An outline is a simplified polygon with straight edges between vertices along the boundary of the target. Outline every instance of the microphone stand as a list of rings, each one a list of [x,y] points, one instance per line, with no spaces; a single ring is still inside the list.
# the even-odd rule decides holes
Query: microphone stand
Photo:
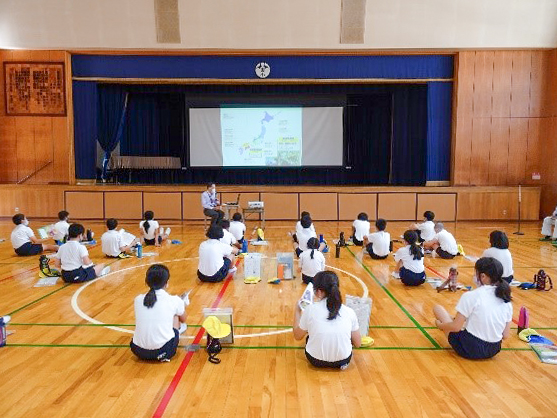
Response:
[[[521,232],[521,196],[521,186],[519,183],[518,196],[518,230],[512,234],[516,235],[524,235],[524,232]]]

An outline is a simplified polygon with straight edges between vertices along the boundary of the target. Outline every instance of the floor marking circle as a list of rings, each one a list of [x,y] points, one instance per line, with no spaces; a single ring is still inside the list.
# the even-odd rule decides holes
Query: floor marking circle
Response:
[[[79,296],[87,287],[96,282],[111,275],[155,264],[168,263],[198,259],[198,257],[189,257],[187,258],[183,258],[171,260],[159,261],[129,267],[119,270],[111,272],[104,276],[99,277],[91,281],[85,283],[76,290],[71,300],[71,306],[75,313],[83,319],[91,323],[99,325],[104,325],[103,322],[89,316],[79,307],[78,300]],[[253,334],[234,334],[234,338],[248,338],[282,334],[285,333],[292,332],[292,328]],[[368,289],[364,282],[358,277],[353,274],[339,268],[328,265],[325,267],[336,270],[349,276],[361,285],[363,291],[362,298],[368,298]],[[106,325],[105,328],[133,335],[134,331],[116,326],[110,326]],[[195,336],[186,336],[182,335],[179,339],[193,339]]]

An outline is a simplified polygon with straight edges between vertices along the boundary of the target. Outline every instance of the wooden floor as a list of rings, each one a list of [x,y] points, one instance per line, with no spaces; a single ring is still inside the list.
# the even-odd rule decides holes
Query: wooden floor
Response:
[[[301,343],[294,340],[291,331],[294,305],[304,289],[300,279],[283,282],[277,286],[266,284],[266,279],[275,275],[276,252],[292,250],[287,232],[293,225],[285,222],[268,222],[265,233],[270,246],[249,248],[269,256],[263,259],[264,280],[254,285],[244,284],[241,264],[235,278],[227,284],[201,284],[196,278],[198,244],[204,237],[201,223],[171,223],[173,237],[184,244],[162,246],[156,256],[110,261],[113,273],[90,284],[34,288],[38,278],[38,257],[24,258],[14,256],[9,240],[10,222],[0,221],[0,237],[8,239],[0,245],[0,313],[13,315],[7,347],[0,349],[0,390],[4,417],[148,417],[152,416],[269,417],[557,417],[557,367],[544,364],[514,333],[495,360],[473,362],[459,358],[450,349],[442,333],[433,327],[432,306],[441,302],[452,311],[461,293],[437,293],[428,283],[418,288],[406,288],[390,276],[395,261],[372,261],[355,247],[343,248],[340,259],[334,258],[334,250],[326,256],[328,265],[340,274],[342,294],[362,295],[368,292],[373,301],[370,334],[376,341],[372,348],[356,350],[350,367],[343,372],[318,370],[308,366]],[[220,365],[210,364],[203,350],[189,354],[182,348],[170,363],[148,364],[136,360],[128,346],[133,328],[133,297],[145,291],[144,274],[148,264],[165,262],[171,270],[170,292],[177,293],[193,287],[188,315],[189,328],[181,344],[188,345],[199,332],[203,306],[233,307],[236,342],[222,351]],[[513,223],[462,223],[445,225],[454,233],[468,255],[478,256],[488,245],[488,233],[496,228],[505,230],[510,237],[516,278],[528,282],[541,267],[557,281],[557,250],[547,243],[538,243],[540,223],[526,224],[524,236],[511,235],[517,226]],[[513,290],[515,319],[522,304],[530,309],[532,326],[557,343],[557,289],[550,292]],[[471,285],[474,264],[463,257],[450,261],[426,258],[428,277],[446,276],[451,264],[459,267],[461,281]],[[316,229],[330,241],[341,231],[350,231],[350,222],[316,222]],[[408,223],[390,223],[387,229],[397,238]],[[104,261],[98,245],[89,250],[95,262]],[[101,223],[90,224],[99,237],[103,230]],[[137,223],[121,225],[134,233]],[[30,220],[35,229],[45,222]]]

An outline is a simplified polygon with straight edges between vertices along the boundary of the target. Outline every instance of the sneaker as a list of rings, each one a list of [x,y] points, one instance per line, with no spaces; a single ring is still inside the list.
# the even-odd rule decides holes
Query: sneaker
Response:
[[[163,363],[164,362],[170,362],[171,360],[165,357],[160,359],[159,358],[159,362]]]
[[[229,274],[233,274],[237,271],[237,267],[236,266],[232,267],[231,270],[230,268],[228,272]]]
[[[192,290],[190,288],[190,290],[181,295],[181,299],[184,301],[186,307],[190,305],[190,303],[189,294],[190,294]]]
[[[167,227],[165,231],[165,235],[168,236],[169,236],[171,232],[171,228],[169,227]]]
[[[345,364],[341,366],[340,365],[340,370],[346,370],[349,366],[350,363],[346,363],[348,364]]]
[[[394,271],[393,271],[391,275],[393,275],[391,276],[397,279],[400,279],[400,276],[398,272]]]
[[[179,330],[179,334],[183,334],[187,329],[187,325],[185,323],[181,323],[180,326]]]
[[[322,253],[328,253],[329,251],[329,247],[326,245],[324,249],[323,248]]]
[[[544,237],[539,239],[539,241],[552,241],[552,237],[550,236],[546,236]]]
[[[51,270],[49,264],[49,259],[46,255],[41,255],[39,259],[39,276],[44,278],[45,277],[58,277],[61,275],[56,271]]]
[[[163,235],[164,233],[164,228],[162,227],[160,227],[159,231],[159,235]]]
[[[122,259],[131,258],[132,256],[123,252],[118,255],[119,260],[120,259]]]
[[[12,316],[6,315],[1,317],[3,320],[4,324],[7,324],[9,321],[10,323],[11,317]]]
[[[107,275],[111,270],[110,266],[107,266],[103,268],[100,273],[99,276],[100,277]]]

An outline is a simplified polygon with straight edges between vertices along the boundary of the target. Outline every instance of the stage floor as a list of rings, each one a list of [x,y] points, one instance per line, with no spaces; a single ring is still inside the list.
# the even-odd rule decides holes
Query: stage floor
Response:
[[[294,340],[291,330],[294,307],[305,287],[299,278],[276,285],[267,284],[267,279],[275,275],[276,253],[293,249],[287,231],[293,229],[293,222],[268,221],[265,236],[270,245],[249,248],[263,254],[263,280],[257,284],[244,284],[242,263],[233,279],[217,284],[200,283],[196,277],[198,244],[205,238],[202,222],[160,222],[172,228],[171,238],[183,243],[144,248],[157,254],[140,259],[104,260],[99,243],[89,249],[94,262],[109,262],[113,273],[85,285],[66,285],[60,282],[53,287],[32,287],[38,280],[38,257],[15,257],[9,239],[12,224],[4,219],[0,224],[0,268],[0,313],[12,315],[7,346],[0,349],[0,390],[3,402],[3,417],[147,417],[151,416],[278,417],[386,417],[542,417],[556,416],[557,402],[550,389],[557,386],[557,367],[541,363],[531,349],[516,337],[516,328],[503,344],[503,351],[492,360],[475,362],[456,357],[441,331],[435,329],[431,306],[441,303],[452,312],[463,291],[438,293],[427,283],[417,288],[407,288],[390,276],[395,264],[392,258],[374,262],[357,247],[345,247],[337,260],[333,250],[326,255],[327,266],[340,274],[342,295],[369,295],[373,301],[369,333],[375,340],[373,347],[355,350],[352,362],[346,371],[323,371],[311,367],[304,356],[303,343]],[[165,263],[171,270],[170,293],[192,289],[187,328],[178,353],[170,363],[149,364],[138,361],[128,348],[134,325],[133,298],[146,290],[143,278],[148,264]],[[541,267],[557,281],[557,250],[550,243],[538,242],[540,222],[523,224],[524,236],[511,235],[517,224],[496,221],[445,223],[469,256],[479,256],[488,245],[488,234],[498,228],[509,235],[516,279],[529,282]],[[188,354],[183,347],[191,343],[200,331],[203,307],[233,307],[235,342],[222,350],[220,366],[209,363],[203,350]],[[522,305],[530,309],[531,326],[557,343],[557,300],[554,292],[523,291],[513,288],[514,319]],[[449,261],[427,256],[425,273],[432,278],[446,277],[450,266],[458,265],[460,282],[472,285],[473,262],[463,256]],[[342,231],[349,235],[351,222],[316,222],[316,229],[330,242]],[[390,222],[387,229],[395,239],[403,233],[409,222]],[[100,221],[87,223],[99,237],[105,229]],[[137,234],[137,222],[119,225]],[[40,223],[32,220],[34,230]],[[256,225],[250,221],[248,232]]]

